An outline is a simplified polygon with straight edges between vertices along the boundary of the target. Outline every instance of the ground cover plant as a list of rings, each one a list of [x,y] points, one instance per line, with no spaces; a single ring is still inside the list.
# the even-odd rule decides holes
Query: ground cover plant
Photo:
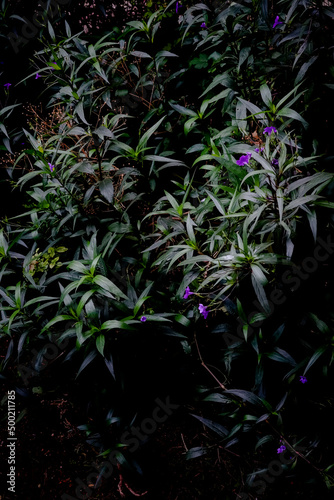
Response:
[[[97,34],[75,33],[67,21],[61,34],[49,23],[44,29],[45,37],[31,58],[29,74],[4,87],[5,104],[0,112],[3,161],[15,195],[22,205],[19,215],[2,218],[0,234],[0,294],[2,358],[1,376],[8,391],[14,387],[22,409],[17,429],[29,418],[29,409],[65,392],[67,396],[58,407],[70,417],[71,433],[91,451],[82,468],[71,468],[43,484],[43,494],[61,498],[115,498],[137,496],[172,498],[257,498],[329,498],[332,493],[333,337],[331,304],[333,297],[333,177],[330,129],[333,122],[333,8],[331,2],[285,1],[273,6],[269,1],[171,3],[148,4],[144,16]],[[172,489],[163,470],[168,437],[154,438],[160,423],[171,431],[173,424],[182,436],[187,426],[195,431],[181,447],[186,479],[208,466],[212,484],[204,477],[186,487],[180,476]],[[42,104],[26,104],[22,127],[10,125],[22,110],[21,103],[11,101],[12,86],[42,85]],[[42,489],[34,483],[30,487],[33,499]],[[177,467],[173,463],[169,472],[177,478]],[[2,407],[7,406],[7,393],[3,394]]]

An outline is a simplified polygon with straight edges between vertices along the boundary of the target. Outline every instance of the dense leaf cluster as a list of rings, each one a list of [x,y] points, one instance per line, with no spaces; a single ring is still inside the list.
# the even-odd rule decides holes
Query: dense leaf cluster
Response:
[[[35,56],[29,79],[42,78],[53,114],[58,117],[49,127],[46,115],[30,121],[30,128],[12,135],[2,124],[3,145],[9,149],[24,138],[26,146],[17,154],[11,175],[21,172],[15,185],[28,195],[27,210],[17,218],[3,221],[0,236],[0,300],[2,337],[11,339],[2,367],[3,375],[16,354],[28,360],[31,348],[40,348],[28,379],[42,370],[46,344],[51,334],[66,344],[63,357],[76,374],[102,366],[120,392],[132,391],[126,368],[128,356],[154,359],[162,344],[170,361],[176,353],[179,366],[199,359],[213,377],[200,391],[220,409],[209,418],[193,415],[218,435],[223,446],[242,445],[248,432],[255,450],[280,438],[292,452],[291,441],[304,439],[311,466],[321,468],[321,476],[330,486],[327,429],[315,425],[308,435],[290,416],[307,405],[298,377],[312,380],[309,396],[322,419],[330,406],[328,391],[333,377],[332,315],[325,307],[333,297],[333,289],[309,310],[299,305],[307,280],[322,288],[331,258],[333,172],[329,169],[330,145],[321,135],[327,125],[311,122],[320,99],[333,94],[333,9],[329,2],[283,1],[274,12],[266,1],[199,3],[175,13],[175,3],[103,35],[97,41],[85,34],[73,34],[66,23],[66,37],[57,36],[49,25],[50,42]],[[205,364],[205,356],[224,372],[225,382]],[[188,458],[206,454],[206,447],[189,450]],[[1,118],[16,111],[11,103],[1,111]],[[311,455],[321,441],[325,456]],[[112,402],[121,416],[122,405],[116,399]],[[211,389],[214,379],[219,382],[219,391]],[[203,335],[204,317],[209,328]],[[323,388],[317,400],[317,385]],[[272,27],[278,14],[280,23]],[[250,488],[256,474],[249,477]]]

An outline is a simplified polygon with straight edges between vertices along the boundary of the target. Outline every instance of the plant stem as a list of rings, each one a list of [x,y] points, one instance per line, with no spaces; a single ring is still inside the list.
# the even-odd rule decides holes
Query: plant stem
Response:
[[[94,137],[94,143],[95,149],[97,156],[98,161],[99,171],[100,180],[102,181],[102,161],[99,149],[99,145],[96,139]]]
[[[219,385],[223,390],[227,390],[226,388],[217,378],[208,367],[204,362],[200,352],[196,337],[196,333],[195,332],[194,337],[197,349],[202,366],[206,369]]]

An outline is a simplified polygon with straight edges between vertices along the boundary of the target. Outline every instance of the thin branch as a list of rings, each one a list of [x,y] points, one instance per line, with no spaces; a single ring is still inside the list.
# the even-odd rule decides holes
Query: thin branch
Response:
[[[208,367],[204,362],[200,352],[196,337],[196,333],[195,332],[194,337],[195,341],[199,357],[202,365],[210,374],[216,381],[219,385],[221,389],[226,390],[227,390],[226,388],[217,378]]]

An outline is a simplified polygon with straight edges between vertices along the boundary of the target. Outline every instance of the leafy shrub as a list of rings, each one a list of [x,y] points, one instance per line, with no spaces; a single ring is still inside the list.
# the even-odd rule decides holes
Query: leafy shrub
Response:
[[[173,16],[175,4],[128,23],[123,32],[118,27],[95,42],[86,36],[72,34],[67,24],[67,37],[57,39],[50,26],[51,41],[34,58],[35,71],[27,78],[43,77],[50,106],[59,118],[48,127],[47,117],[30,123],[30,130],[22,130],[29,145],[18,157],[14,166],[25,171],[16,184],[32,198],[16,229],[8,220],[3,223],[0,243],[2,284],[0,288],[3,336],[12,337],[2,368],[5,373],[15,345],[22,356],[37,344],[40,350],[33,367],[35,374],[42,369],[46,342],[54,334],[60,343],[67,341],[64,360],[73,362],[73,372],[94,374],[92,366],[109,370],[108,382],[100,382],[101,396],[109,382],[133,396],[141,384],[132,381],[125,368],[130,350],[130,360],[137,368],[136,356],[141,356],[157,370],[156,359],[161,345],[169,362],[177,354],[178,368],[197,357],[221,390],[211,388],[209,380],[202,390],[206,400],[220,406],[209,418],[192,414],[218,435],[223,446],[251,444],[256,449],[280,439],[290,450],[305,437],[291,416],[308,401],[296,378],[314,374],[308,399],[315,398],[317,385],[323,387],[322,399],[311,404],[327,417],[332,355],[331,314],[317,304],[310,304],[310,312],[298,304],[294,291],[305,297],[302,284],[319,268],[318,288],[322,286],[331,252],[333,174],[325,169],[326,146],[304,116],[316,105],[318,84],[332,92],[329,73],[318,72],[316,86],[311,77],[318,61],[329,64],[321,46],[333,38],[326,28],[331,25],[333,9],[318,3],[281,1],[279,13],[269,11],[267,1],[213,5],[196,4]],[[322,478],[330,485],[329,448],[325,432],[314,426],[304,455],[297,455],[316,469],[320,465]],[[305,263],[318,250],[320,232],[327,256],[309,270]],[[128,422],[145,398],[142,391],[127,414]],[[305,141],[310,131],[314,140],[308,156],[304,157]],[[209,366],[216,365],[224,372],[224,384]],[[320,441],[325,451],[324,460],[313,452]],[[189,451],[188,458],[206,454],[206,448]],[[210,335],[203,335],[203,317],[208,322]],[[120,422],[123,403],[115,397]],[[154,391],[154,369],[148,378]],[[282,21],[273,28],[276,14]],[[108,423],[114,406],[106,412]],[[288,310],[292,300],[295,316]]]

